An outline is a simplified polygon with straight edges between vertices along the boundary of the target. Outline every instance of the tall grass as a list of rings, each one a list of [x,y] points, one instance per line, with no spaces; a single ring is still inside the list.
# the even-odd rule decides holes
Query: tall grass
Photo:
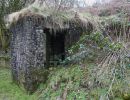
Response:
[[[92,73],[92,76],[95,77],[94,80],[92,80],[93,85],[96,85],[98,87],[103,87],[107,89],[107,90],[104,94],[100,96],[100,100],[110,100],[115,98],[115,91],[119,91],[117,92],[121,95],[125,95],[125,98],[130,99],[130,95],[129,97],[130,91],[130,76],[129,72],[130,68],[129,69],[130,55],[130,38],[129,36],[130,34],[128,30],[129,30],[127,20],[124,20],[122,24],[121,25],[120,30],[118,27],[113,25],[114,27],[114,32],[116,32],[115,34],[111,34],[113,33],[108,34],[111,39],[110,44],[107,49],[106,52],[105,56],[103,58],[96,68],[93,69],[94,73]],[[120,86],[120,88],[113,89],[116,87],[114,86],[116,86]],[[118,32],[120,33],[117,33]]]

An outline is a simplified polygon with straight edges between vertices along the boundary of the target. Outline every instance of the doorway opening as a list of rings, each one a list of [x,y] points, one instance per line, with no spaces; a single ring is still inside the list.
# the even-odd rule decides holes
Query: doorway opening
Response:
[[[47,57],[47,61],[49,64],[50,65],[57,65],[61,62],[59,61],[63,61],[65,58],[65,31],[59,31],[55,32],[52,30],[51,29],[51,33],[49,29],[46,29],[45,32],[47,35],[46,47],[47,47],[46,51],[47,55],[46,53]]]

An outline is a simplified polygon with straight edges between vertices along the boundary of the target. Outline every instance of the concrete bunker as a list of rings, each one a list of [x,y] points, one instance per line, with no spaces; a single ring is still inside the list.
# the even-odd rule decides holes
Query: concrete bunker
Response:
[[[87,31],[87,23],[82,22],[82,19],[73,17],[73,18],[58,22],[54,20],[53,19],[54,16],[49,16],[45,17],[41,15],[33,13],[26,13],[28,14],[23,14],[23,16],[19,16],[15,21],[11,23],[10,28],[9,28],[12,34],[11,39],[11,64],[13,81],[17,84],[23,85],[27,91],[32,92],[34,92],[37,88],[42,79],[38,77],[39,72],[43,71],[51,65],[54,65],[54,63],[65,59],[67,52],[68,48],[78,41],[83,33]]]

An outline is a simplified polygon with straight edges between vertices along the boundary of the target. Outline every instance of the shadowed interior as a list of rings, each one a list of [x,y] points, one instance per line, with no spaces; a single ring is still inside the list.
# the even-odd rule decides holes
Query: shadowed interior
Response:
[[[46,29],[44,29],[44,33],[48,34],[47,35],[47,39],[46,43],[47,49],[46,47],[47,51],[46,54],[47,52],[47,58],[48,64],[52,64],[51,65],[55,63],[60,63],[58,62],[65,59],[65,31],[63,30],[62,32],[62,30],[54,32],[54,30]]]

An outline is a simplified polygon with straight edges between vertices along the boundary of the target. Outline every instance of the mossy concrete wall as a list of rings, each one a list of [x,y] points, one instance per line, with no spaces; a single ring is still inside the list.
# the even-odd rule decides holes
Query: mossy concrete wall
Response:
[[[28,92],[29,91],[35,91],[35,90],[37,87],[38,81],[37,77],[33,75],[33,73],[36,69],[37,71],[42,69],[45,67],[46,57],[46,36],[43,32],[42,24],[38,18],[28,16],[21,19],[11,27],[12,38],[11,41],[11,61],[12,71],[13,81],[17,83],[18,84],[22,84]]]

